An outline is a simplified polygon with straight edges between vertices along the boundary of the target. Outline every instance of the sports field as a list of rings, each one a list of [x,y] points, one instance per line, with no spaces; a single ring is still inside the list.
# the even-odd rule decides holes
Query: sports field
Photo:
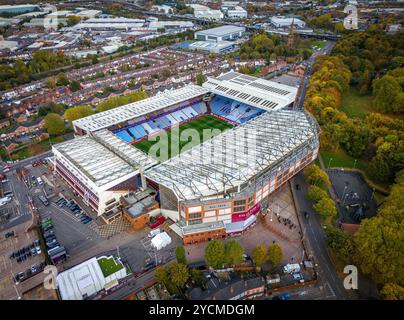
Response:
[[[164,135],[158,135],[157,138],[153,138],[153,141],[146,140],[136,144],[134,146],[154,157],[161,158],[158,160],[163,161],[187,150],[193,146],[199,144],[204,141],[209,139],[213,136],[219,134],[225,130],[233,127],[233,125],[227,122],[210,115],[207,115],[187,123],[179,127],[179,134],[168,131],[167,134],[167,138],[164,142],[160,142],[160,139],[165,139]],[[210,132],[205,130],[205,139],[203,133],[205,129],[218,129],[217,132],[212,131],[212,136],[209,136]],[[167,153],[168,150],[168,157],[164,157],[164,153]],[[151,147],[157,143],[159,143],[155,148]],[[192,130],[184,131],[188,129],[193,129],[197,131]],[[196,136],[192,136],[193,132]],[[199,135],[199,142],[198,139],[198,133]],[[180,139],[181,135],[183,139]]]

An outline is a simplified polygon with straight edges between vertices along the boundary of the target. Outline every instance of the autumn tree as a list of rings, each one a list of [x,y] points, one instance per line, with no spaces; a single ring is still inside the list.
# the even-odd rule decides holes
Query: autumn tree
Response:
[[[64,116],[70,123],[75,120],[94,114],[95,112],[92,108],[91,106],[85,105],[83,106],[78,106],[70,108],[65,111]]]
[[[175,262],[171,264],[170,264],[168,268],[168,276],[171,283],[181,290],[189,279],[189,273],[188,269],[185,264]]]
[[[267,255],[269,263],[270,262],[272,266],[272,267],[276,267],[282,261],[283,257],[282,249],[280,245],[278,244],[274,244],[269,247]]]
[[[333,217],[337,214],[337,210],[336,206],[334,202],[331,198],[327,197],[320,200],[315,204],[313,205],[313,209],[323,217],[324,219],[328,217]]]
[[[225,250],[224,246],[222,242],[218,240],[213,240],[211,241],[210,241],[205,250],[205,259],[208,265],[213,268],[218,269],[222,268],[225,261]]]
[[[236,265],[241,263],[243,259],[244,249],[240,244],[240,243],[235,240],[231,240],[225,244],[225,261],[230,264],[232,265]]]
[[[260,244],[255,247],[252,252],[252,258],[255,263],[257,267],[262,267],[262,265],[266,262],[268,258],[267,253],[267,249],[265,245],[266,244]]]
[[[66,128],[65,129],[65,124],[63,118],[59,115],[55,113],[49,113],[44,119],[44,127],[50,135],[59,135],[64,133]]]
[[[401,286],[395,283],[388,283],[386,284],[385,284],[380,292],[380,295],[383,300],[404,300],[404,287]]]

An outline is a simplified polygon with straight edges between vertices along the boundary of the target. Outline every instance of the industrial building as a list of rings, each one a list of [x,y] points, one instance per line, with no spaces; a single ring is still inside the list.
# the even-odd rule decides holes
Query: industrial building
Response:
[[[197,4],[189,4],[188,6],[192,7],[194,10],[194,17],[202,19],[211,20],[221,20],[224,18],[224,14],[219,10],[215,10],[203,5]]]
[[[306,24],[305,22],[299,19],[294,17],[274,16],[269,19],[269,21],[274,27],[279,28],[290,28],[292,25],[297,28],[305,28]]]
[[[247,18],[248,13],[247,12],[245,9],[239,6],[226,6],[222,5],[221,9],[224,14],[229,18],[233,18],[233,19],[237,18],[238,19],[242,19]]]
[[[23,4],[21,5],[0,5],[0,14],[6,13],[9,14],[19,14],[36,11],[39,11],[40,7],[38,5],[28,4]]]
[[[234,50],[235,46],[234,42],[226,41],[217,42],[205,41],[198,41],[191,43],[188,45],[188,49],[201,51],[205,51],[211,53],[228,53]]]
[[[188,244],[244,232],[255,224],[259,212],[265,208],[270,195],[317,157],[319,145],[317,123],[308,112],[293,109],[298,88],[234,72],[230,72],[215,78],[208,78],[202,87],[191,85],[175,90],[171,90],[143,100],[77,120],[72,122],[77,139],[52,146],[55,157],[55,170],[100,215],[114,216],[119,203],[124,203],[124,213],[137,230],[147,222],[149,212],[159,214],[172,221],[170,228]],[[142,141],[147,141],[163,132],[208,115],[231,124],[232,128],[169,159],[158,159],[135,147]]]
[[[242,27],[235,26],[229,25],[225,25],[227,26],[223,26],[206,30],[199,31],[195,32],[194,36],[196,40],[207,41],[219,42],[224,41],[231,41],[244,36],[246,28]]]

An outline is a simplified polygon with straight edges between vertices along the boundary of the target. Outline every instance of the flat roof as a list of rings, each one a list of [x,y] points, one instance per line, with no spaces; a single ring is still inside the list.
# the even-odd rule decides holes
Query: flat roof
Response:
[[[137,163],[137,167],[132,164],[135,162],[130,159],[137,156],[130,154],[120,157],[108,148],[90,136],[84,136],[62,143],[53,146],[53,149],[59,152],[83,174],[97,186],[100,187],[105,185],[118,179],[126,176],[135,175],[140,163]],[[130,151],[135,150],[132,147]],[[128,158],[131,160],[123,160]],[[108,143],[103,144],[108,145]]]
[[[206,88],[191,84],[178,89],[161,92],[154,96],[132,103],[83,118],[73,121],[73,126],[84,130],[88,132],[91,132],[110,127],[117,124],[121,123],[154,111],[200,96],[209,92]]]
[[[66,271],[59,273],[57,277],[57,283],[62,300],[83,300],[86,296],[89,297],[105,288],[105,279],[96,257],[94,257]]]
[[[233,25],[224,25],[226,26],[222,26],[210,29],[198,31],[194,34],[197,34],[209,36],[223,36],[229,34],[241,32],[245,32],[245,27],[241,27]]]
[[[256,107],[269,111],[281,109],[294,102],[298,89],[298,88],[251,76],[235,72],[230,72],[215,78],[208,77],[207,81],[202,86],[208,89],[212,92],[244,103]]]
[[[314,119],[306,111],[288,110],[282,110],[267,112],[239,126],[227,131],[168,160],[147,170],[145,174],[148,178],[172,190],[180,200],[194,200],[223,193],[227,190],[238,187],[260,173],[269,169],[281,159],[306,144],[318,141],[318,128]]]

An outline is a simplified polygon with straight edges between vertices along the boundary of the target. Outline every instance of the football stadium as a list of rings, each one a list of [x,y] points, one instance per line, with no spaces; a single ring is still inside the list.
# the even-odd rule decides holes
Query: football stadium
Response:
[[[107,216],[113,211],[119,210],[122,200],[130,196],[138,201],[131,212],[134,217],[150,213],[164,216],[170,223],[170,228],[180,236],[186,244],[209,240],[243,232],[255,224],[257,215],[265,206],[265,202],[271,194],[317,157],[319,145],[319,127],[313,118],[305,111],[294,108],[298,88],[234,72],[230,72],[214,78],[209,78],[202,86],[190,85],[174,90],[168,90],[146,99],[73,121],[75,139],[53,146],[55,170],[99,216]],[[159,204],[157,209],[150,210],[146,204],[148,197]]]

